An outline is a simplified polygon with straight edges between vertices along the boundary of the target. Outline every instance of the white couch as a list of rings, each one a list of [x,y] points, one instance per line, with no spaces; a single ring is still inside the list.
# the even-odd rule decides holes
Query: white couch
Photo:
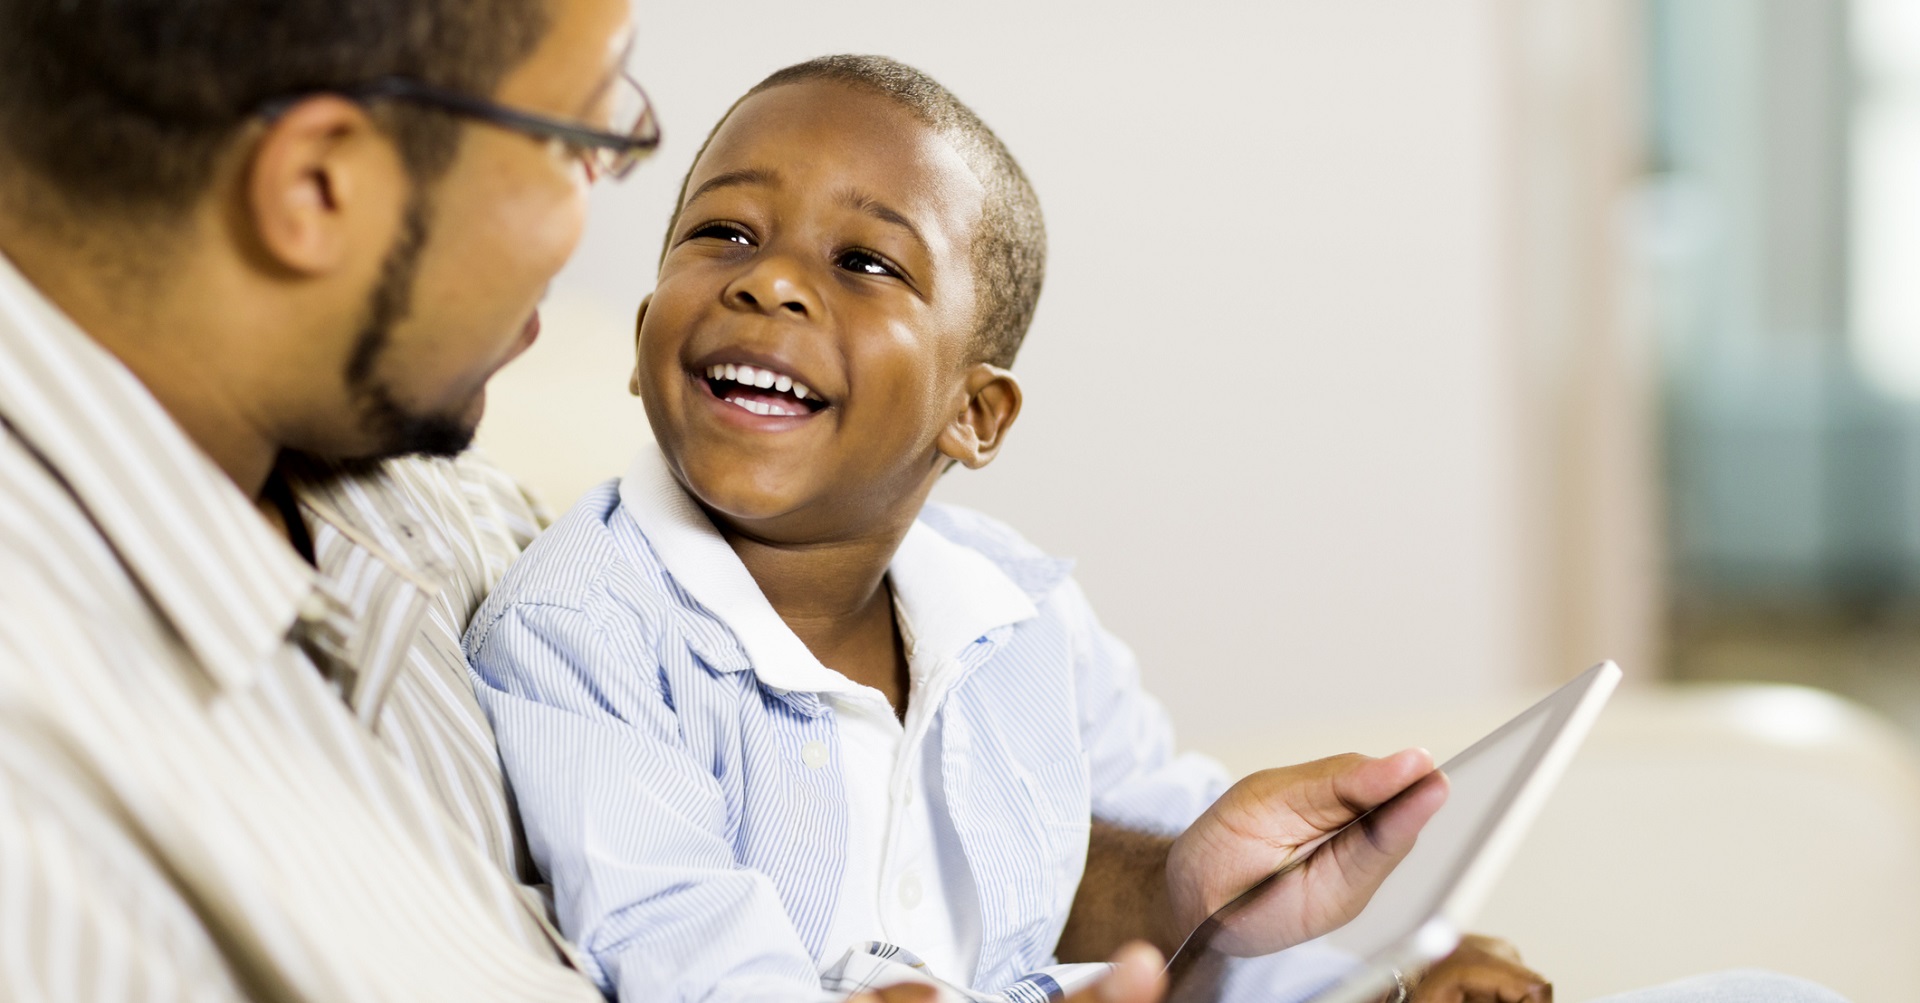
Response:
[[[1820,981],[1859,1003],[1900,1003],[1920,999],[1920,761],[1906,738],[1872,713],[1820,691],[1795,687],[1748,685],[1672,685],[1624,690],[1616,696],[1494,893],[1477,927],[1516,942],[1532,965],[1555,979],[1557,999],[1573,1003],[1606,993],[1728,967],[1764,967]],[[1499,706],[1296,725],[1268,738],[1209,749],[1240,772],[1345,751],[1381,753],[1420,743],[1445,759],[1527,704],[1520,698]]]

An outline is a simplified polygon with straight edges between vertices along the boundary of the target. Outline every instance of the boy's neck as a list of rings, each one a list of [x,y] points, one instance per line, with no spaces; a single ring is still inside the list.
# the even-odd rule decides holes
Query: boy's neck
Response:
[[[897,716],[904,716],[908,689],[906,659],[893,611],[892,594],[885,575],[912,520],[905,527],[876,536],[832,543],[792,546],[768,542],[723,529],[723,534],[779,616],[822,664],[882,693],[891,701]]]

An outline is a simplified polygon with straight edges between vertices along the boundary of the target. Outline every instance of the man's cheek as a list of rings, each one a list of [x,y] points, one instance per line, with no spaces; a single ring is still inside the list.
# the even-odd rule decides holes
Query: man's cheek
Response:
[[[577,246],[585,227],[587,204],[584,189],[562,181],[560,186],[498,203],[492,229],[503,251],[514,259],[520,280],[542,287],[562,268]]]

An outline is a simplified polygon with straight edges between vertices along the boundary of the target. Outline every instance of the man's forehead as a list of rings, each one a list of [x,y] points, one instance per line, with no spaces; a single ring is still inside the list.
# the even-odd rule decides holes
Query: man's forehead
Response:
[[[547,32],[526,60],[508,75],[501,92],[518,91],[537,97],[558,98],[565,92],[578,89],[582,80],[598,82],[623,65],[634,40],[630,9],[623,0],[568,0],[552,4],[553,18]]]

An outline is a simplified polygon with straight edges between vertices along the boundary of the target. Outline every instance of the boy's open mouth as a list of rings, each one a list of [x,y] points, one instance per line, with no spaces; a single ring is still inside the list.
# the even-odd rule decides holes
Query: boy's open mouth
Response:
[[[729,364],[716,364],[707,368],[704,377],[710,392],[719,399],[754,414],[765,416],[805,416],[822,410],[828,405],[818,394],[784,374],[763,368]]]

